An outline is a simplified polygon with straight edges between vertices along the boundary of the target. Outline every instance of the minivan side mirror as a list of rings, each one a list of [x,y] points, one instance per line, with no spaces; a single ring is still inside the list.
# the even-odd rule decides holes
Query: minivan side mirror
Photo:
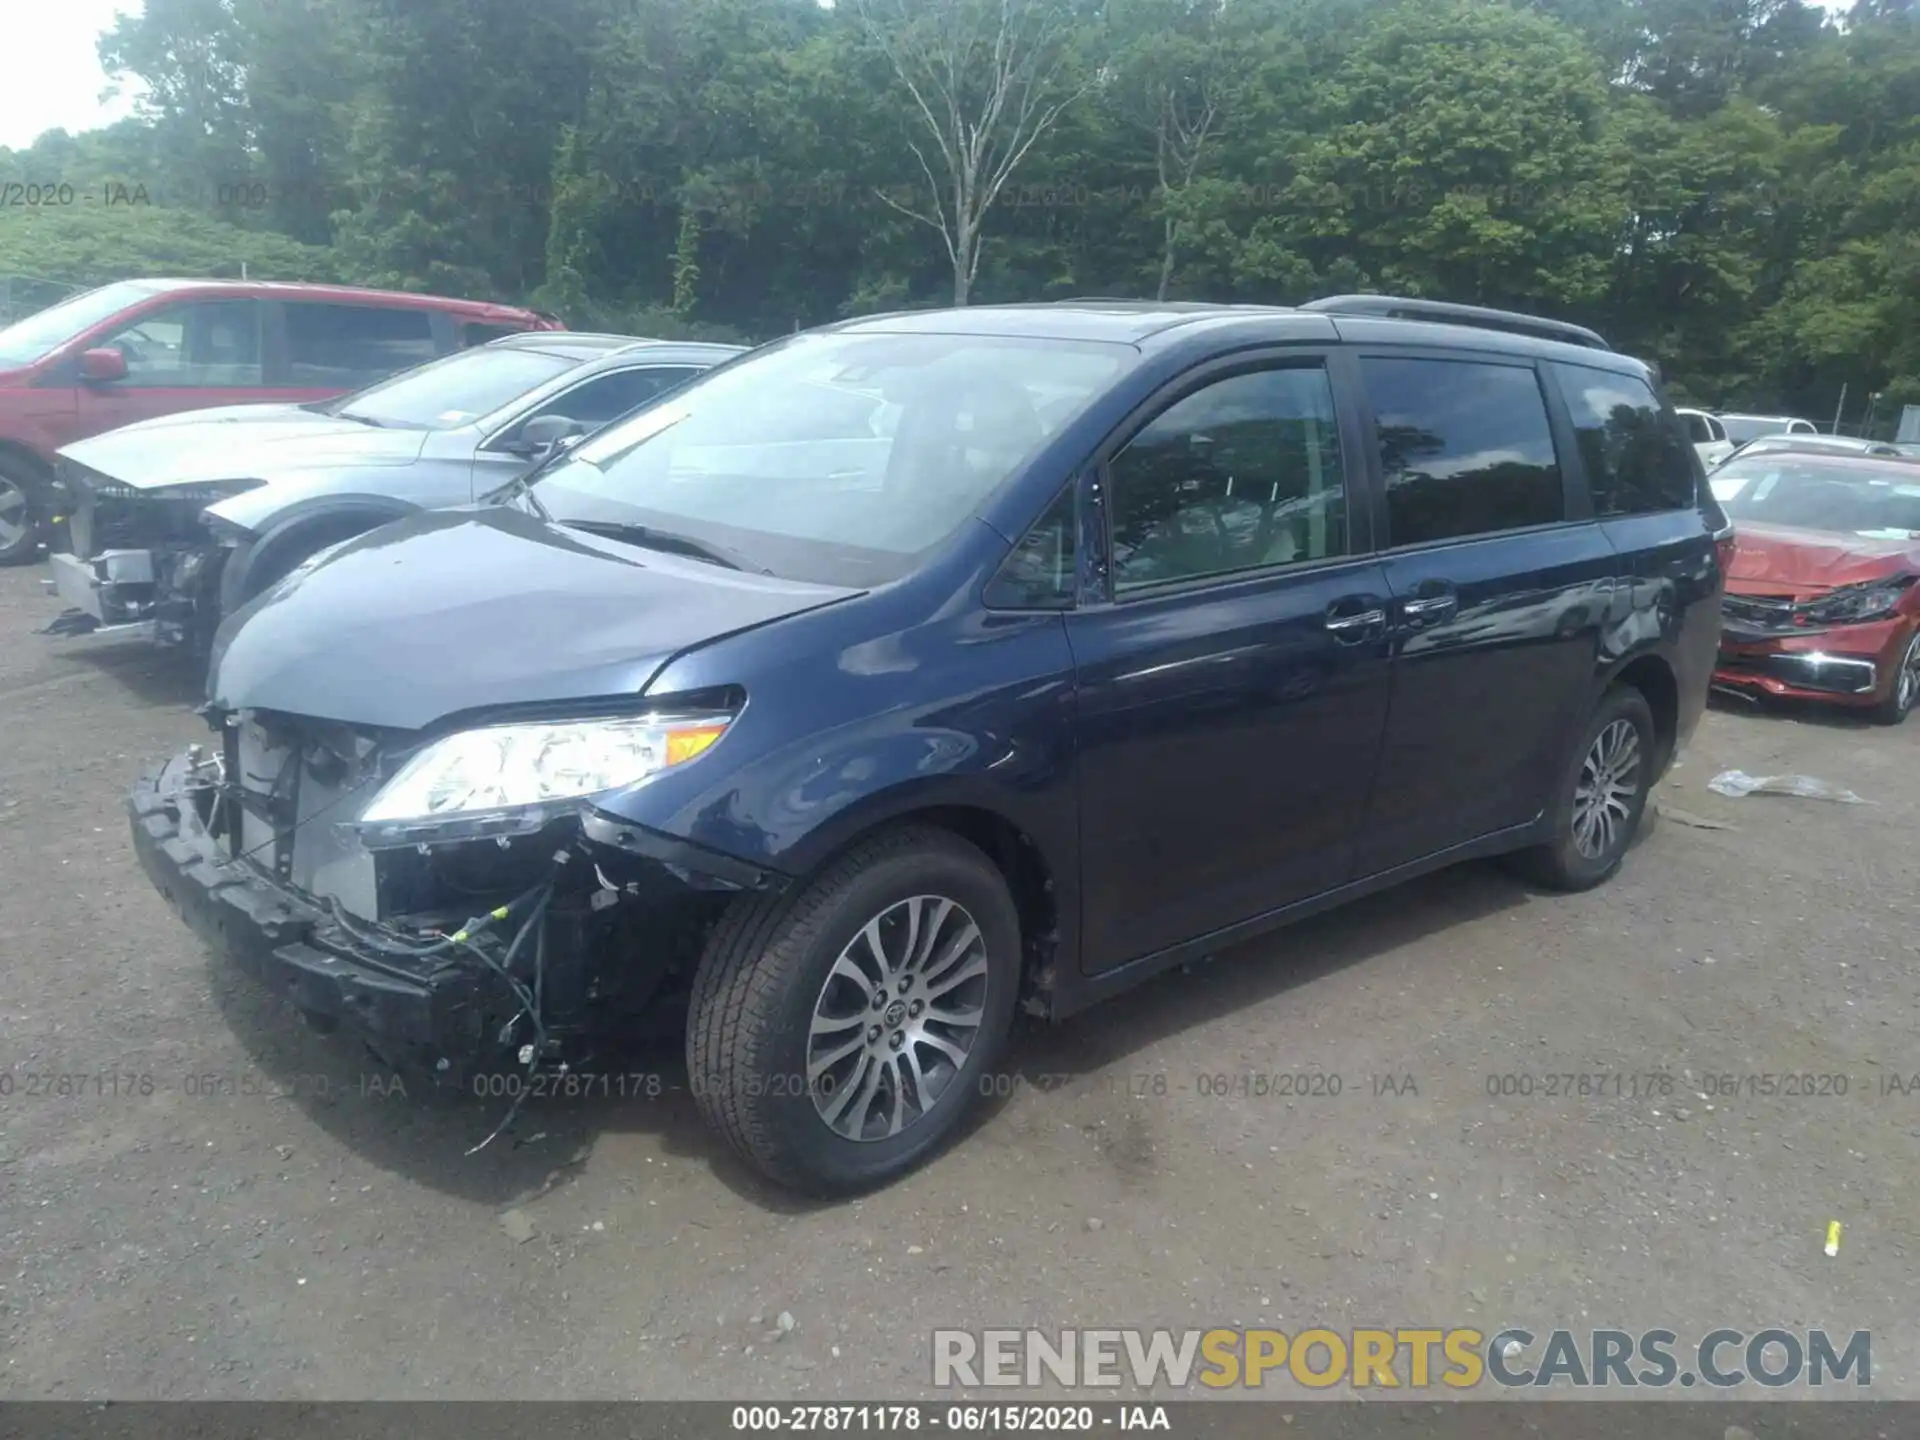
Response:
[[[569,440],[577,440],[584,432],[585,428],[581,423],[563,415],[543,415],[528,421],[521,429],[519,434],[507,447],[511,452],[529,459],[542,459]]]
[[[79,357],[79,372],[82,379],[90,383],[109,383],[125,379],[128,374],[128,366],[125,354],[117,348],[103,347],[85,350]]]

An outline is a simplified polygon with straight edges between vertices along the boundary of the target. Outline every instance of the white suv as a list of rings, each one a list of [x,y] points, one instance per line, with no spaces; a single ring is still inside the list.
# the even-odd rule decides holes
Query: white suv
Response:
[[[1727,437],[1736,447],[1756,438],[1778,435],[1815,435],[1820,433],[1812,422],[1798,417],[1721,412],[1716,417]]]
[[[1710,470],[1730,456],[1735,447],[1718,417],[1701,410],[1676,407],[1676,413],[1686,426],[1688,436],[1706,469]]]

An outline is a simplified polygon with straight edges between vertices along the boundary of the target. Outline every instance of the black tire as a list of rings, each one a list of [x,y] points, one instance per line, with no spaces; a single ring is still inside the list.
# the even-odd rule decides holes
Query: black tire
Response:
[[[217,623],[263,593],[320,550],[355,537],[386,522],[380,516],[342,515],[304,523],[281,532],[272,532],[250,545],[243,545],[228,556],[219,582]]]
[[[1888,696],[1868,712],[1877,724],[1894,725],[1902,723],[1920,701],[1920,631],[1916,631],[1903,652]]]
[[[1510,857],[1514,869],[1527,879],[1546,888],[1569,892],[1587,890],[1605,882],[1617,871],[1641,827],[1658,756],[1658,736],[1646,698],[1636,689],[1620,685],[1605,694],[1583,728],[1558,781],[1548,809],[1549,840]],[[1622,799],[1626,814],[1616,817],[1610,838],[1590,854],[1576,834],[1576,806],[1596,744],[1619,721],[1631,726],[1638,759],[1634,770],[1620,779],[1632,783],[1631,793]]]
[[[820,1196],[858,1191],[889,1181],[921,1163],[938,1147],[981,1094],[981,1081],[1002,1051],[1017,999],[1022,956],[1018,914],[1000,872],[978,849],[943,829],[909,825],[860,840],[810,879],[779,895],[740,897],[711,935],[694,982],[687,1037],[689,1079],[703,1115],[752,1166],[782,1185]],[[956,1062],[924,1111],[887,1138],[853,1139],[834,1130],[815,1101],[832,1108],[832,1089],[816,1088],[808,1068],[811,1042],[812,1025],[842,952],[867,930],[919,896],[955,901],[978,929],[986,957],[980,1023],[963,1062]],[[859,1109],[863,1117],[888,1104],[902,1103],[890,1085]],[[867,1023],[863,1017],[849,1034],[857,1040]],[[940,968],[929,952],[926,971]]]
[[[38,559],[44,521],[44,478],[14,458],[0,460],[0,567],[29,564]]]

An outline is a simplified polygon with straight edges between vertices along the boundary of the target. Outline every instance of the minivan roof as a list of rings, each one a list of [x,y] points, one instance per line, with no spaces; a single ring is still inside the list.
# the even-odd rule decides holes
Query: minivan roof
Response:
[[[1556,329],[1592,337],[1586,340],[1562,340],[1464,321],[1482,314],[1505,319],[1508,313],[1451,306],[1463,323],[1435,319],[1347,313],[1339,309],[1093,298],[1046,302],[891,312],[845,321],[826,328],[843,333],[913,333],[1039,338],[1120,343],[1147,350],[1212,331],[1234,331],[1233,340],[1251,343],[1347,340],[1374,344],[1443,345],[1532,355],[1645,376],[1651,372],[1644,363],[1611,350],[1590,331],[1549,321],[1540,322],[1542,331]],[[1352,297],[1338,297],[1330,307]]]

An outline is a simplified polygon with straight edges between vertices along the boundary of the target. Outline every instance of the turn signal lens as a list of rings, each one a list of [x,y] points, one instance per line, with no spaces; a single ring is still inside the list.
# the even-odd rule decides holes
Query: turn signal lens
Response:
[[[724,724],[692,729],[678,729],[668,731],[666,737],[666,764],[670,767],[695,758],[716,742],[727,728]]]

